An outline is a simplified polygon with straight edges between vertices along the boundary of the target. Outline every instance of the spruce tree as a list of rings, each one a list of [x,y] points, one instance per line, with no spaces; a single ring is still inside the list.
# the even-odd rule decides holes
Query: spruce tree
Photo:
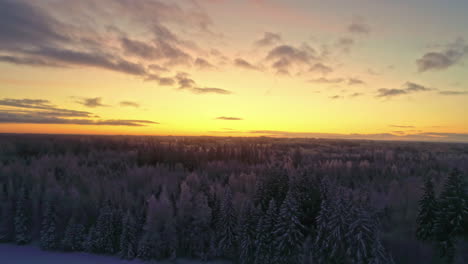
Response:
[[[462,224],[465,222],[468,215],[467,186],[462,174],[459,170],[455,169],[449,176],[444,186],[444,188],[440,196],[438,206],[439,208],[434,226],[434,234],[441,256],[445,259],[447,263],[453,263],[455,258],[455,246],[458,237],[462,235],[467,227]]]
[[[276,238],[274,242],[277,255],[276,256],[277,262],[281,264],[299,263],[301,258],[302,244],[303,246],[305,228],[300,222],[300,213],[298,204],[292,193],[289,192],[280,209],[279,216],[279,220],[276,225],[274,234]]]
[[[255,208],[251,202],[247,200],[243,206],[239,222],[239,232],[238,230],[239,238],[239,247],[240,251],[239,258],[241,264],[253,264],[255,259],[255,242],[256,228],[258,223],[259,213],[259,209]]]
[[[92,253],[96,252],[95,243],[96,245],[95,239],[96,241],[96,235],[95,226],[91,226],[85,238],[84,239],[82,247],[85,252]]]
[[[268,208],[265,214],[261,217],[257,225],[255,243],[256,251],[254,264],[264,264],[273,263],[274,260],[275,250],[274,244],[275,234],[274,234],[278,216],[277,208],[275,200],[270,200]]]
[[[116,250],[114,247],[115,240],[114,239],[115,234],[114,233],[114,222],[113,213],[112,209],[108,203],[101,209],[96,223],[95,234],[96,235],[94,247],[98,253],[105,253],[112,254],[116,252]]]
[[[30,203],[28,195],[26,190],[23,186],[19,191],[17,200],[15,216],[15,242],[20,245],[28,244],[31,240],[31,214]]]
[[[130,211],[127,211],[123,221],[123,227],[120,239],[120,249],[119,254],[121,258],[126,259],[132,259],[136,257],[137,251],[137,229],[135,220],[133,216]]]
[[[213,233],[210,227],[210,223],[212,219],[212,211],[208,204],[207,197],[202,193],[196,194],[194,205],[193,226],[192,231],[190,234],[190,248],[194,255],[205,261],[210,257],[210,247],[213,235]]]
[[[217,228],[219,237],[218,240],[218,248],[221,254],[226,257],[234,257],[236,250],[236,217],[235,210],[233,204],[232,197],[232,193],[229,187],[226,187],[222,203],[220,209],[220,217]]]
[[[72,217],[68,223],[65,230],[64,236],[61,242],[62,246],[62,249],[66,251],[79,251],[83,250],[83,245],[86,237],[85,236],[85,229],[83,225],[79,223],[76,223],[75,218],[76,217]]]
[[[42,220],[42,224],[40,234],[40,245],[41,249],[46,250],[52,250],[57,249],[58,245],[57,244],[58,237],[57,236],[57,218],[54,202],[49,199],[45,203],[45,209]]]
[[[417,227],[416,236],[419,240],[424,241],[433,239],[434,224],[436,219],[437,209],[437,203],[434,190],[434,186],[431,178],[426,178],[424,186],[424,193],[419,203],[419,213],[417,219]]]

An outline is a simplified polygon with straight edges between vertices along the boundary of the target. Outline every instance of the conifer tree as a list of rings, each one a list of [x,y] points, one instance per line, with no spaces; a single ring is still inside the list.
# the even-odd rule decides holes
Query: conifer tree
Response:
[[[16,206],[15,219],[15,242],[20,245],[28,244],[31,240],[31,214],[30,203],[27,191],[23,186],[19,191]]]
[[[255,259],[255,242],[256,228],[258,223],[259,213],[259,209],[255,208],[251,202],[249,201],[244,203],[239,222],[239,232],[238,230],[239,238],[239,247],[240,251],[239,258],[241,264],[253,264]]]
[[[76,223],[75,218],[76,217],[72,217],[68,223],[65,230],[64,236],[61,243],[62,245],[63,250],[68,251],[79,251],[83,250],[83,246],[85,239],[85,229],[83,225],[79,223]]]
[[[271,243],[274,241],[275,237],[274,233],[277,221],[277,209],[275,200],[270,200],[268,208],[266,212],[260,219],[257,225],[256,232],[255,245],[256,249],[255,264],[264,264],[273,263],[274,259],[275,251],[274,243]]]
[[[434,190],[434,186],[431,178],[426,178],[424,186],[424,193],[419,203],[419,213],[417,219],[417,227],[416,236],[419,240],[424,241],[433,239],[434,224],[436,219],[437,209],[437,203]]]
[[[114,237],[114,225],[113,213],[112,209],[108,203],[101,209],[96,223],[95,234],[96,237],[94,242],[95,242],[94,246],[95,250],[99,253],[106,253],[111,254],[115,253],[114,242],[115,244]]]
[[[281,264],[299,263],[301,259],[301,254],[304,236],[304,228],[299,219],[300,218],[298,205],[296,200],[291,192],[289,192],[280,209],[279,216],[279,220],[276,225],[274,233],[276,237],[275,241],[276,257],[276,261]]]
[[[226,187],[222,203],[220,209],[220,217],[217,228],[219,236],[218,241],[218,248],[221,254],[226,257],[234,257],[236,250],[236,217],[235,210],[233,204],[232,197],[232,193],[229,187]]]
[[[89,253],[93,253],[96,251],[95,247],[96,241],[95,243],[96,235],[95,226],[91,226],[85,238],[84,239],[82,247],[84,251]]]
[[[449,176],[445,183],[444,188],[439,199],[438,208],[439,208],[434,226],[434,234],[441,256],[445,259],[447,263],[453,263],[455,258],[455,246],[458,237],[462,235],[467,227],[462,224],[465,222],[468,215],[467,186],[462,174],[459,170],[455,169]]]
[[[123,226],[121,235],[120,240],[120,249],[119,254],[121,258],[126,259],[132,259],[136,257],[137,251],[137,229],[135,220],[133,216],[130,211],[127,211],[123,221]]]
[[[49,197],[45,203],[45,210],[42,219],[42,224],[40,234],[40,247],[44,250],[52,250],[57,249],[58,245],[57,244],[58,237],[57,236],[57,218],[55,206]]]
[[[193,228],[190,234],[190,248],[194,254],[196,256],[205,261],[211,256],[210,249],[211,242],[214,235],[210,227],[210,223],[212,218],[212,211],[208,204],[207,197],[202,193],[196,194],[194,205],[195,207],[193,213]]]

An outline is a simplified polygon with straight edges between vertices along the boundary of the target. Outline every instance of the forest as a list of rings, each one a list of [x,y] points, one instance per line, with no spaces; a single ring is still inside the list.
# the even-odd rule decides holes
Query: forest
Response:
[[[86,252],[104,255],[115,255],[128,260],[137,259],[148,261],[185,258],[205,261],[217,259],[243,264],[301,264],[468,263],[468,144],[457,143],[403,142],[357,140],[209,137],[103,136],[65,135],[28,135],[2,134],[0,138],[0,242],[21,245],[36,245],[45,251]]]

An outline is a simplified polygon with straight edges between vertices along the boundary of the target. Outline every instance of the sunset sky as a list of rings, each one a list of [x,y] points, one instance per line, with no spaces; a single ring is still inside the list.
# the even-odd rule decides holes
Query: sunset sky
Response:
[[[468,0],[399,0],[387,1],[365,0],[179,0],[36,0],[0,0],[0,132],[30,133],[186,135],[312,137],[455,141],[468,141]]]

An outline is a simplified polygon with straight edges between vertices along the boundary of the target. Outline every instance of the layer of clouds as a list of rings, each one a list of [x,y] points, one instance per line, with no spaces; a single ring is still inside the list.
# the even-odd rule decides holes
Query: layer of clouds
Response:
[[[423,72],[440,70],[444,70],[452,66],[459,64],[465,57],[468,53],[468,46],[463,39],[458,39],[453,43],[448,45],[442,49],[438,51],[433,51],[425,53],[422,57],[416,60],[417,67],[419,72]]]
[[[49,100],[39,99],[17,99],[5,98],[0,100],[0,123],[44,124],[64,124],[87,125],[127,126],[136,127],[158,124],[160,123],[148,120],[109,119],[101,119],[97,116],[89,112],[60,108],[52,104]],[[96,102],[90,103],[95,104]]]
[[[299,138],[319,138],[342,139],[378,140],[394,140],[417,141],[426,141],[449,142],[468,142],[468,134],[458,133],[446,133],[426,132],[422,132],[411,134],[400,134],[402,133],[394,134],[389,133],[373,134],[343,134],[323,133],[301,132],[294,132],[270,130],[251,130],[243,133],[256,135],[276,137]]]
[[[378,89],[378,92],[377,97],[384,97],[389,98],[397,96],[410,94],[412,93],[430,91],[434,90],[433,88],[429,88],[425,86],[418,84],[410,82],[406,82],[403,88],[394,88],[388,89],[390,88],[384,88]]]
[[[455,96],[464,95],[468,95],[468,91],[440,91],[439,94],[444,95],[448,95],[448,96],[450,95]]]

